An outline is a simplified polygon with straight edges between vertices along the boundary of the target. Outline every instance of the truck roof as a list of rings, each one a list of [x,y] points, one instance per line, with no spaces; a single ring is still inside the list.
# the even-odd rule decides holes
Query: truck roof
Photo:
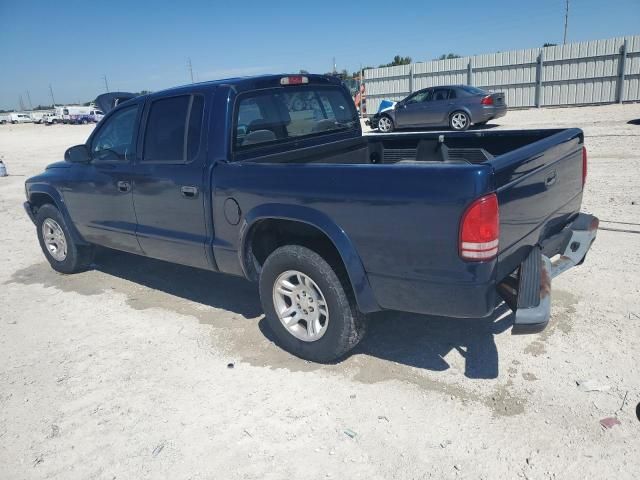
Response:
[[[313,74],[290,74],[284,73],[282,74],[274,74],[231,78],[202,82],[173,87],[149,95],[162,94],[173,91],[179,91],[189,89],[195,86],[210,86],[229,85],[233,87],[238,91],[252,90],[255,89],[281,86],[280,80],[284,77],[298,77],[302,76],[308,78],[308,84],[342,85],[341,79],[333,76]]]

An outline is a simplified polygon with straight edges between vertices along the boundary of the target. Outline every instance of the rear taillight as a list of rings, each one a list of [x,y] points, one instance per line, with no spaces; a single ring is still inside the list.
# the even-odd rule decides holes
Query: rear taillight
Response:
[[[463,215],[460,226],[459,249],[460,255],[464,260],[479,261],[483,261],[491,259],[497,255],[499,238],[499,208],[496,194],[489,194],[474,201],[467,209]]]
[[[586,182],[587,174],[587,151],[586,147],[583,146],[582,151],[582,183],[583,189]]]
[[[493,105],[493,100],[492,96],[488,95],[481,99],[481,104],[484,105]]]

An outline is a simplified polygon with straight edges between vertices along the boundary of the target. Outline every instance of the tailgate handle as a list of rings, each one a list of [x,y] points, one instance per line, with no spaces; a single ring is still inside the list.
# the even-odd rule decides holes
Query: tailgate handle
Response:
[[[548,175],[545,181],[545,186],[550,187],[548,186],[552,186],[556,181],[557,177],[557,173],[554,169],[554,171]]]

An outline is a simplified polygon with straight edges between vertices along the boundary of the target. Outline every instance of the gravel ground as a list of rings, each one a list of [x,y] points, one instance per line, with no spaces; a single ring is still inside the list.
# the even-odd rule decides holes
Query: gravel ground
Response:
[[[640,469],[640,424],[634,411],[640,399],[640,234],[602,230],[585,264],[554,280],[552,322],[541,335],[511,336],[508,315],[492,320],[455,320],[390,312],[372,316],[369,336],[351,357],[336,365],[323,366],[307,363],[282,352],[273,344],[264,323],[255,286],[243,280],[113,252],[99,254],[94,270],[71,276],[58,275],[49,268],[40,251],[33,226],[22,209],[25,179],[61,157],[65,147],[84,141],[92,126],[0,125],[0,154],[12,176],[0,179],[0,221],[4,254],[0,259],[0,479],[116,479],[173,478],[206,479],[363,478],[367,479],[526,478],[531,479],[636,478]],[[585,130],[590,162],[584,209],[603,218],[602,227],[640,232],[640,125],[627,122],[640,118],[640,104],[509,112],[497,128],[581,127]],[[615,416],[621,423],[605,430],[598,421]]]

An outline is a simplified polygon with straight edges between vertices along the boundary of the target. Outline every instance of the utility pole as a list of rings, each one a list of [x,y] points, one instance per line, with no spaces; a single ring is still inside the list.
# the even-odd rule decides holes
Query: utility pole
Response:
[[[25,107],[22,95],[20,95],[19,98],[19,106],[21,111],[24,111],[25,109]]]
[[[193,84],[194,82],[194,77],[193,73],[192,62],[190,57],[188,57],[187,62],[187,67],[190,73],[191,81]]]
[[[102,76],[104,81],[105,87],[107,94],[109,91],[109,89],[108,82],[106,74],[102,74],[104,75]]]
[[[33,110],[33,107],[32,102],[30,97],[30,93],[29,90],[26,90],[26,93],[29,105],[31,110]]]
[[[569,0],[566,0],[565,17],[564,27],[564,31],[563,44],[566,44],[567,38],[568,19],[569,13]]]
[[[55,100],[53,90],[51,84],[49,84],[49,88],[51,97],[52,99],[54,109],[55,107]]]
[[[332,70],[333,74],[336,74],[337,69],[336,68],[336,64],[335,57],[333,57],[332,62]]]

